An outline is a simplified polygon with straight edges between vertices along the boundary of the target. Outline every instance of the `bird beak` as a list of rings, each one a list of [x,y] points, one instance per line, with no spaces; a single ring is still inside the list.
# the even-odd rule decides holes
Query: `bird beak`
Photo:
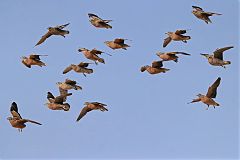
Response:
[[[207,58],[208,56],[208,54],[199,54]]]

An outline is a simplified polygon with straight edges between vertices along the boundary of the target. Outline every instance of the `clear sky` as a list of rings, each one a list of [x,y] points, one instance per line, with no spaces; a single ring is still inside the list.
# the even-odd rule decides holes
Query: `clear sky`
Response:
[[[0,1],[1,37],[1,80],[0,123],[0,159],[28,159],[54,159],[107,159],[237,159],[238,155],[239,85],[239,62],[239,39],[239,21],[238,0],[198,0],[131,0],[114,1],[110,0],[51,0],[31,1],[6,0],[8,1]],[[50,110],[44,105],[47,101],[46,96],[47,91],[51,91],[55,95],[59,93],[55,82],[65,81],[66,77],[75,80],[83,87],[83,91],[71,91],[74,95],[67,99],[71,106],[70,112],[55,111]],[[114,56],[102,55],[107,64],[91,65],[95,72],[87,77],[73,72],[63,75],[62,71],[71,63],[76,64],[82,61],[90,61],[77,52],[78,47],[95,48],[104,51]],[[152,75],[140,72],[140,67],[149,64],[154,60],[159,60],[155,53],[158,51],[183,51],[191,54],[191,56],[181,56],[178,63],[172,62],[167,62],[163,65],[171,70],[164,74]],[[205,94],[209,86],[215,81],[220,76],[222,80],[215,100],[222,106],[205,110],[206,106],[201,103],[187,104],[199,93]],[[11,115],[9,111],[10,106],[13,101],[17,102],[21,116],[27,118],[41,122],[42,126],[30,124],[20,134],[16,129],[12,128],[6,118]],[[212,53],[215,49],[234,45],[233,49],[226,51],[224,58],[233,62],[226,68],[210,66],[207,61],[200,53]],[[179,42],[172,42],[166,48],[162,48],[162,40],[166,37],[165,32],[177,29],[190,29],[187,34],[193,38],[186,44]],[[77,124],[76,119],[85,101],[97,101],[108,104],[109,112],[92,111]],[[47,31],[47,27],[69,23],[67,28],[71,33],[65,37],[52,36],[39,46],[33,47],[41,37]],[[32,53],[50,55],[41,59],[48,65],[42,68],[38,67],[26,68],[21,62],[20,57]],[[213,23],[208,25],[203,21],[197,19],[191,12],[191,5],[197,5],[208,11],[222,13],[222,16],[213,16],[211,19]],[[112,19],[112,29],[95,29],[88,20],[87,13],[94,13],[105,19]],[[127,38],[133,40],[125,42],[131,46],[128,50],[111,50],[102,42],[116,38]]]

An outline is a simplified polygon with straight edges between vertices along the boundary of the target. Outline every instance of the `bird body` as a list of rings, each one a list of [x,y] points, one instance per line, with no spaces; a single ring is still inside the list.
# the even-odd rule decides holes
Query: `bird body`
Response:
[[[70,107],[71,106],[67,103],[60,104],[56,103],[51,103],[49,102],[45,104],[49,109],[54,110],[60,110],[69,111]]]
[[[108,105],[102,103],[96,102],[85,102],[84,104],[85,106],[81,111],[77,119],[78,122],[82,117],[83,117],[89,112],[93,110],[99,110],[103,112],[106,111],[108,111],[108,109],[104,107]]]
[[[162,61],[153,61],[152,64],[152,66],[147,65],[142,67],[141,67],[140,71],[142,72],[146,71],[150,74],[153,74],[164,73],[170,70],[171,69],[163,68],[163,66]]]
[[[104,43],[109,47],[114,50],[117,49],[122,49],[127,50],[128,47],[131,47],[123,42],[127,39],[117,38],[113,41],[105,41]]]
[[[190,55],[190,54],[183,52],[168,52],[164,53],[160,52],[157,52],[156,54],[160,59],[161,57],[162,61],[169,61],[174,60],[172,61],[178,62],[178,58],[179,58],[177,55],[177,54]]]
[[[46,66],[46,65],[45,63],[41,61],[40,56],[46,56],[48,55],[44,55],[30,54],[32,55],[28,55],[30,56],[28,57],[23,56],[22,58],[22,62],[26,67],[31,68],[32,65],[41,66],[39,67]]]
[[[63,74],[65,74],[72,70],[78,73],[83,73],[84,76],[86,76],[86,74],[90,74],[93,73],[93,69],[85,68],[91,63],[87,63],[81,62],[81,63],[77,65],[73,64],[72,64],[66,68],[64,69]]]
[[[232,63],[230,61],[226,61],[223,59],[223,55],[224,51],[228,50],[234,47],[232,46],[229,47],[219,48],[214,51],[213,54],[214,55],[206,54],[200,54],[203,56],[207,58],[209,63],[210,64],[214,66],[220,66],[225,68],[225,65],[228,65]]]
[[[100,51],[99,51],[95,49],[91,50],[89,50],[85,48],[80,48],[78,51],[83,53],[86,58],[91,60],[95,62],[96,64],[98,63],[96,62],[105,63],[104,59],[99,57],[97,54],[100,54],[104,52]]]
[[[208,110],[209,106],[213,106],[215,109],[215,106],[220,106],[220,104],[219,104],[212,99],[215,98],[216,98],[217,94],[217,89],[220,84],[221,79],[219,76],[216,81],[208,88],[208,91],[206,95],[199,94],[197,95],[198,97],[197,99],[193,99],[190,103],[193,103],[201,101],[202,102],[207,105],[207,106],[206,110],[207,108]]]
[[[82,87],[77,85],[76,86],[77,82],[69,79],[66,79],[65,82],[57,82],[58,87],[64,90],[69,90],[73,89],[78,90],[82,90]]]
[[[26,127],[26,124],[24,123],[28,122],[40,125],[42,125],[41,123],[31,120],[27,119],[23,119],[19,113],[18,112],[18,108],[16,103],[14,102],[11,104],[10,111],[12,115],[12,117],[8,117],[7,120],[9,120],[10,123],[12,127],[17,128],[21,133],[22,131],[22,129]]]
[[[172,40],[175,41],[181,41],[185,43],[187,43],[187,40],[189,40],[192,38],[189,36],[182,35],[185,34],[187,30],[177,30],[174,32],[169,32],[165,33],[169,36],[168,37],[164,39],[163,46],[164,47],[166,47]]]
[[[112,26],[108,24],[108,23],[112,21],[113,20],[104,20],[97,16],[97,15],[89,13],[89,15],[88,13],[90,23],[97,28],[104,28],[109,29],[110,28],[111,30]]]
[[[69,31],[67,30],[63,30],[63,28],[64,28],[70,24],[71,23],[69,23],[62,25],[53,27],[49,27],[48,30],[48,31],[45,35],[44,34],[35,46],[42,44],[46,39],[53,35],[57,35],[61,36],[65,38],[65,35],[69,34]]]
[[[209,17],[215,15],[222,15],[222,14],[210,12],[207,12],[203,11],[203,9],[199,7],[195,6],[191,6],[193,7],[193,11],[192,12],[197,18],[202,20],[206,22],[208,25],[208,23],[212,23],[212,22]]]

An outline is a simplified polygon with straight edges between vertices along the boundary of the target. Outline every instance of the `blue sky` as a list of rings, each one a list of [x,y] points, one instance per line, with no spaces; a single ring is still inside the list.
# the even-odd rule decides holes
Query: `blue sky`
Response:
[[[0,159],[37,159],[60,159],[159,159],[237,159],[238,153],[239,87],[238,83],[239,63],[239,44],[238,1],[234,0],[225,1],[213,0],[209,1],[177,0],[112,1],[108,0],[84,0],[80,1],[74,0],[66,1],[58,0],[24,1],[11,0],[0,2],[1,36],[1,45],[0,49],[2,61],[0,65],[3,70],[1,76],[2,91],[0,105],[0,128],[1,132],[0,145]],[[71,105],[70,112],[53,111],[46,108],[46,92],[51,91],[55,96],[58,92],[56,82],[63,81],[67,78],[75,80],[83,87],[83,91],[72,91],[73,95],[67,100]],[[94,73],[85,77],[74,72],[63,75],[62,71],[71,63],[76,64],[82,61],[89,61],[76,51],[80,47],[100,49],[114,56],[102,55],[105,60],[106,64],[92,65]],[[154,60],[159,60],[155,53],[158,51],[183,51],[191,54],[191,56],[181,56],[178,63],[172,62],[167,62],[163,65],[171,70],[164,74],[152,75],[140,72],[140,67],[149,64]],[[203,103],[186,104],[199,93],[206,93],[208,88],[220,75],[222,79],[216,100],[221,106],[215,109],[210,108],[207,112]],[[30,124],[20,134],[16,129],[12,128],[6,119],[10,114],[9,109],[13,101],[17,102],[21,116],[27,118],[41,122],[42,126]],[[224,57],[233,63],[225,68],[210,66],[200,53],[212,53],[214,49],[234,45],[233,49],[226,51]],[[162,48],[162,44],[166,31],[173,31],[177,29],[190,29],[187,34],[193,38],[186,44],[179,42],[172,42],[166,48]],[[62,25],[60,24],[71,23],[67,28],[71,33],[64,38],[55,36],[49,38],[41,46],[33,47],[50,26]],[[77,124],[75,121],[85,101],[97,101],[108,104],[109,112],[92,111]],[[29,69],[22,65],[20,57],[32,53],[50,55],[41,59],[46,63],[47,67],[34,67]],[[211,19],[213,23],[208,25],[198,19],[191,13],[191,5],[197,5],[208,11],[222,13],[222,16],[213,16]],[[94,13],[105,19],[112,19],[113,30],[95,29],[88,21],[87,13]],[[133,40],[125,42],[131,46],[127,51],[121,50],[111,50],[102,42],[117,38],[127,38]]]

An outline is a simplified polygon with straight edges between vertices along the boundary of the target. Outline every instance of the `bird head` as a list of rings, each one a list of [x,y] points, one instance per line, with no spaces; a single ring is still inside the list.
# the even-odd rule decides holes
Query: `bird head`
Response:
[[[141,67],[140,71],[143,72],[148,68],[146,67],[150,67],[147,65],[142,67]]]
[[[62,84],[62,82],[58,82],[55,84],[60,85]]]
[[[89,105],[91,103],[89,102],[85,102],[84,105]]]
[[[28,58],[25,56],[19,57],[23,60]]]
[[[7,120],[12,120],[14,118],[10,117],[7,117]]]
[[[157,52],[156,55],[159,56],[165,54],[162,52]]]
[[[80,52],[84,51],[88,51],[88,49],[84,48],[79,48],[78,51]]]
[[[207,58],[211,57],[210,56],[209,54],[203,54],[205,53],[201,54],[203,56]]]
[[[199,97],[200,97],[204,96],[203,95],[199,93],[200,94],[195,95]]]

